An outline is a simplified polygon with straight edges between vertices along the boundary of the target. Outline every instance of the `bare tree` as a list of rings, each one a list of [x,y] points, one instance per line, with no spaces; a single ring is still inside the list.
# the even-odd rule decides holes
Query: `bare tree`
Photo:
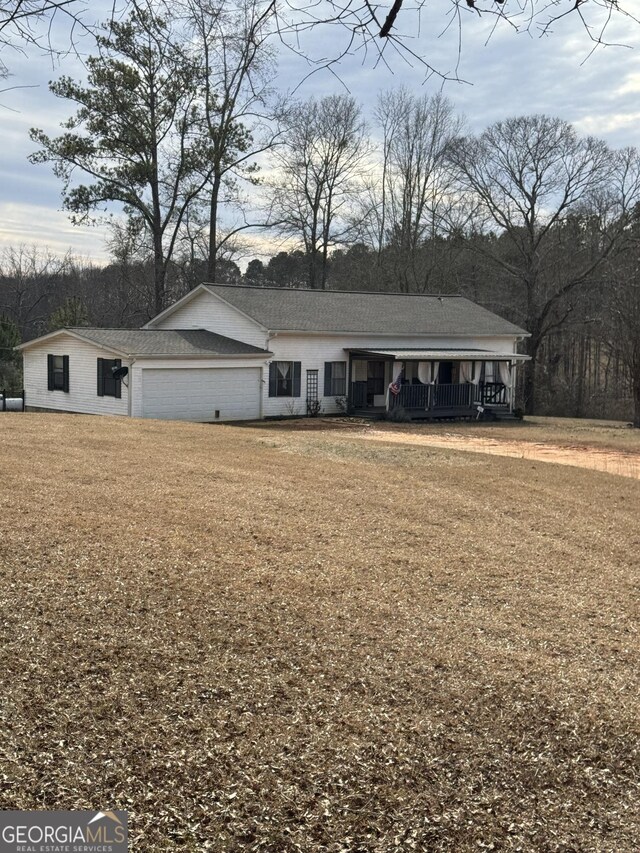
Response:
[[[61,258],[44,249],[34,246],[22,246],[5,248],[0,256],[0,315],[6,314],[15,322],[22,338],[41,332],[46,328],[51,308],[51,300],[62,279],[70,270],[74,261],[69,253]]]
[[[347,242],[354,229],[351,216],[354,197],[362,187],[362,180],[367,171],[369,150],[366,127],[358,105],[351,96],[333,95],[299,104],[291,111],[291,123],[283,138],[283,143],[274,153],[273,159],[276,176],[271,185],[271,214],[282,234],[293,239],[303,246],[308,259],[310,288],[326,287],[329,248]]]
[[[534,36],[552,35],[555,23],[562,18],[573,17],[592,48],[607,43],[607,32],[612,23],[639,23],[631,0],[521,0],[449,0],[440,7],[437,28],[426,28],[422,20],[427,0],[387,0],[383,4],[361,0],[325,0],[321,3],[295,0],[252,0],[258,24],[269,21],[272,32],[289,48],[320,66],[334,67],[347,55],[358,49],[371,57],[372,64],[391,65],[395,56],[410,64],[421,63],[427,72],[457,78],[457,72],[449,75],[435,68],[430,57],[430,38],[437,38],[447,27],[456,26],[461,34],[464,23],[487,16],[497,29],[500,25],[515,33],[527,32]],[[0,52],[7,47],[20,48],[27,43],[35,43],[55,52],[61,49],[53,45],[50,36],[52,19],[56,16],[65,16],[70,25],[72,50],[75,30],[85,27],[82,12],[90,7],[88,0],[12,0],[0,3]],[[316,36],[319,29],[331,32],[335,48],[328,56],[314,57],[312,45],[327,41]],[[133,0],[134,5],[144,3],[153,6],[156,0]],[[229,4],[218,3],[220,11]],[[212,10],[215,3],[205,0]],[[114,0],[112,18],[116,7]]]
[[[522,306],[519,319],[531,334],[526,347],[530,356],[525,375],[525,398],[528,413],[535,409],[535,376],[538,351],[546,335],[565,321],[572,308],[569,299],[573,291],[595,274],[619,243],[623,218],[638,190],[637,179],[626,169],[623,155],[614,155],[603,142],[593,138],[579,138],[571,125],[559,119],[545,116],[531,116],[510,119],[492,125],[481,136],[460,139],[451,150],[451,161],[458,172],[461,190],[474,196],[488,226],[497,229],[502,238],[494,241],[477,241],[474,245],[504,273],[512,286],[512,301]],[[589,241],[575,241],[576,232],[569,227],[582,215],[587,216]],[[564,263],[566,256],[560,249],[566,234],[571,234],[572,240],[563,244],[573,246],[571,264]]]
[[[575,20],[575,29],[584,34],[586,46],[591,50],[607,43],[607,32],[613,23],[638,24],[638,18],[632,0],[536,0],[449,0],[438,6],[435,16],[436,25],[426,26],[424,19],[426,10],[434,5],[424,0],[390,0],[375,3],[368,0],[325,0],[321,3],[296,0],[273,0],[263,5],[276,16],[278,33],[283,42],[310,61],[334,68],[346,56],[358,51],[376,65],[392,65],[396,58],[411,65],[422,64],[426,73],[458,79],[457,69],[450,75],[434,66],[430,51],[433,42],[449,27],[456,27],[459,33],[458,46],[458,63],[460,59],[462,28],[479,18],[488,18],[492,23],[492,31],[505,29],[516,34],[525,32],[535,37],[553,36],[555,23],[568,16]],[[331,36],[336,48],[328,55],[314,53],[314,46],[320,42],[325,46]],[[325,39],[318,40],[318,30],[325,31]]]
[[[11,2],[0,2],[0,45],[12,44],[12,39],[17,39],[24,42],[34,40],[36,24],[43,20],[49,20],[58,13],[68,15],[74,20],[83,6],[87,6],[84,0],[11,0]]]
[[[626,276],[619,278],[612,283],[609,299],[609,314],[607,320],[607,344],[611,352],[615,354],[627,370],[633,401],[633,426],[640,429],[640,265],[636,256],[634,268],[629,270]]]
[[[178,6],[171,4],[172,14],[183,15],[191,38],[191,47],[201,59],[203,76],[203,131],[209,142],[210,177],[207,216],[200,218],[208,225],[207,274],[209,281],[216,281],[218,259],[243,230],[263,225],[246,219],[244,212],[249,205],[243,197],[242,186],[256,182],[257,158],[273,146],[279,134],[277,119],[282,107],[270,85],[276,73],[276,53],[267,43],[271,33],[271,16],[259,0],[235,0],[223,4],[205,0],[183,0]],[[222,207],[227,211],[227,227],[222,227],[220,220]],[[241,216],[230,225],[230,208]]]
[[[115,318],[110,321],[117,325],[131,326],[131,319],[142,315],[143,322],[155,315],[154,272],[153,253],[144,224],[139,218],[131,217],[122,219],[114,217],[109,223],[110,236],[105,243],[112,261],[105,270],[104,281],[106,285],[101,288],[98,317],[101,323],[103,317]],[[166,295],[170,298],[177,298],[182,295],[171,292]]]
[[[81,24],[80,15],[86,4],[83,0],[11,0],[11,2],[0,2],[0,53],[4,53],[7,49],[22,50],[26,44],[35,44],[40,47],[46,46],[49,51],[57,52],[50,39],[51,23],[56,16],[62,16],[66,18],[72,31]],[[5,75],[7,71],[5,64],[0,58],[0,68]]]
[[[603,300],[605,309],[602,323],[604,340],[609,351],[624,368],[629,382],[633,401],[633,426],[640,429],[640,206],[636,206],[630,217],[630,222],[624,230],[624,250],[611,266],[611,276],[607,282],[607,288]],[[640,170],[640,156],[636,150],[631,148],[628,152],[628,162],[631,170],[637,174]]]
[[[381,172],[369,197],[376,199],[370,213],[379,261],[389,267],[394,286],[403,290],[423,292],[429,288],[432,273],[437,263],[436,253],[437,237],[447,233],[451,226],[454,201],[452,189],[453,181],[447,154],[450,144],[462,131],[464,121],[454,113],[452,104],[442,94],[417,96],[402,88],[384,93],[379,98],[375,116],[383,134]]]
[[[0,313],[0,391],[17,392],[22,388],[22,380],[21,357],[15,349],[21,342],[20,333],[14,321]]]
[[[11,0],[4,2],[0,1],[0,79],[9,77],[9,70],[5,61],[6,55],[10,52],[24,52],[30,45],[59,59],[70,53],[78,53],[82,36],[88,34],[92,37],[96,24],[91,15],[91,5],[88,0]],[[110,18],[116,14],[116,0],[112,1]]]

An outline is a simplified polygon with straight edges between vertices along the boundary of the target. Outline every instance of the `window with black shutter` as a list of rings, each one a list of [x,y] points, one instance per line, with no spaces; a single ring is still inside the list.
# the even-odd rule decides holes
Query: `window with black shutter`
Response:
[[[121,380],[114,378],[113,371],[121,366],[121,359],[105,359],[97,358],[97,396],[109,396],[117,398],[121,398]]]
[[[47,358],[48,380],[48,390],[53,391],[58,391],[69,392],[69,355],[60,355],[48,354]]]
[[[343,360],[338,362],[325,362],[325,371],[324,396],[346,396],[346,379],[347,365]]]
[[[299,397],[301,394],[301,362],[275,361],[270,363],[269,374],[269,397]]]

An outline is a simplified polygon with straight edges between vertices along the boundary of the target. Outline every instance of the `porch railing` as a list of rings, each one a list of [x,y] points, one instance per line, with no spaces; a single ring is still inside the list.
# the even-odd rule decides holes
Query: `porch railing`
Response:
[[[395,407],[426,409],[432,407],[432,394],[430,393],[432,386],[414,384],[416,385],[401,385],[400,392],[397,396],[392,394],[389,395],[390,408],[397,408]]]
[[[483,405],[507,405],[508,402],[506,386],[500,382],[486,382],[480,384],[480,394],[479,399]]]
[[[442,409],[470,409],[479,404],[486,405],[508,405],[508,395],[506,386],[502,383],[493,382],[476,384],[437,384],[433,385],[415,384],[402,384],[398,395],[389,394],[389,408],[393,409],[401,407],[407,409],[427,410]],[[367,382],[361,381],[351,383],[351,404],[353,408],[360,409],[367,408]]]
[[[389,402],[390,409],[397,408],[430,410],[437,409],[467,409],[472,407],[476,399],[477,387],[469,384],[446,384],[424,385],[401,385],[399,395],[390,395]]]
[[[470,408],[473,404],[477,390],[476,386],[469,384],[437,384],[433,386],[432,408],[436,409],[441,408]]]

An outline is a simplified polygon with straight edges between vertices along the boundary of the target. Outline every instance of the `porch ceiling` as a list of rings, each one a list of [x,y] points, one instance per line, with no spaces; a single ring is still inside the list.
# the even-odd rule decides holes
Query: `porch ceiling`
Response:
[[[354,356],[385,358],[401,361],[495,361],[527,361],[530,357],[524,354],[499,352],[474,349],[412,349],[408,348],[384,349],[363,349],[347,348],[348,352]]]

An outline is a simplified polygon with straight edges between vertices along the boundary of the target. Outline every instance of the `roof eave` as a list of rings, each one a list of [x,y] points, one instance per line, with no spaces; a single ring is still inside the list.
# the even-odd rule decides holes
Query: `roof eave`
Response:
[[[516,353],[498,353],[493,351],[471,350],[449,351],[442,348],[433,350],[417,348],[403,352],[400,348],[395,352],[381,348],[343,348],[351,355],[374,356],[392,361],[430,361],[429,355],[441,359],[444,352],[452,361],[482,360],[489,361],[527,361],[532,358],[526,354]]]
[[[503,337],[514,338],[531,337],[530,333],[521,330],[488,332],[451,333],[419,332],[386,332],[378,330],[357,331],[351,330],[320,330],[298,329],[271,329],[267,331],[270,336],[278,334],[313,335],[375,335],[383,337],[396,337],[400,336],[409,337],[436,337],[459,338],[488,338]]]
[[[62,328],[33,339],[17,346],[14,349],[18,351],[22,351],[41,344],[60,335],[67,335],[98,348],[125,358],[131,357],[129,353],[116,347],[99,342],[90,337],[77,332],[78,331],[66,328]]]
[[[147,359],[201,359],[205,360],[210,359],[223,359],[252,358],[260,359],[272,357],[273,353],[265,350],[252,353],[167,353],[133,353],[130,357],[134,357],[138,360]]]

